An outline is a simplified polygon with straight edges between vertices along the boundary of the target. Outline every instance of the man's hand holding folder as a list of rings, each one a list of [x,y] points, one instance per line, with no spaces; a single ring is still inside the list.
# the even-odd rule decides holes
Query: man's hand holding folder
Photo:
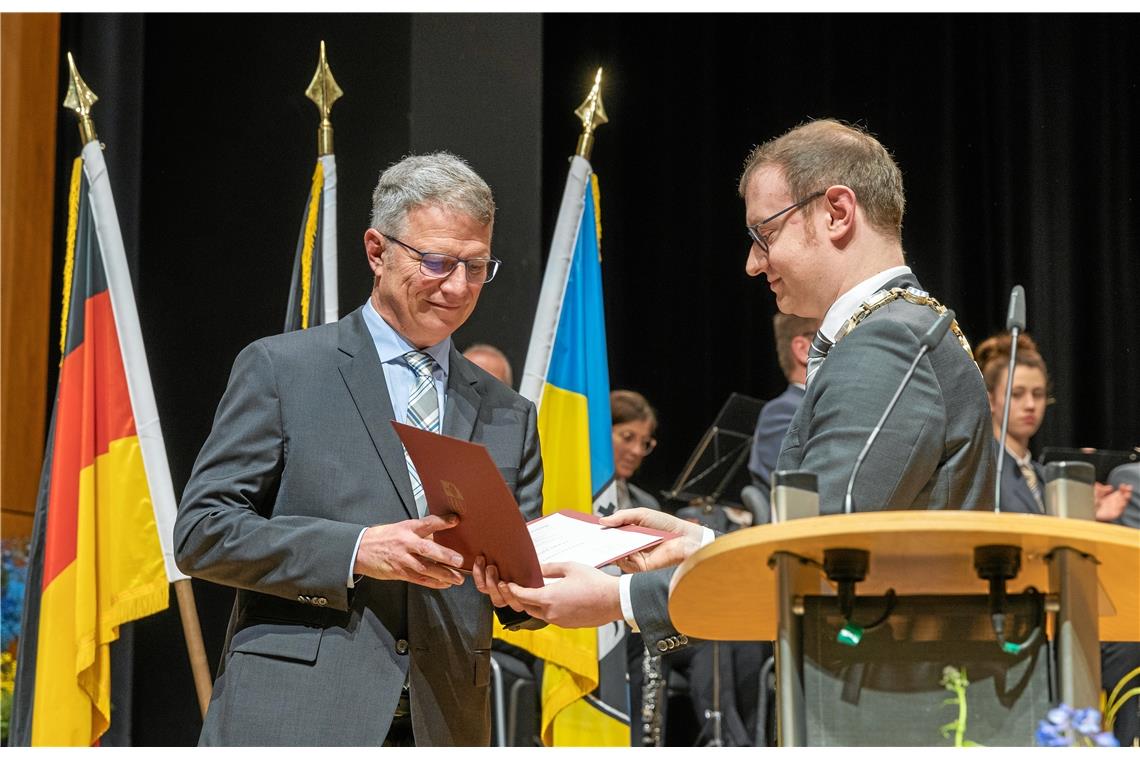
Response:
[[[543,564],[540,569],[547,582],[543,588],[529,587],[501,579],[495,566],[479,557],[473,570],[475,586],[488,596],[496,607],[508,607],[565,628],[592,627],[623,619],[617,578],[584,564],[571,562]],[[626,555],[617,561],[618,566],[630,573],[669,567],[682,561],[700,548],[703,528],[660,511],[638,508],[618,512],[597,521],[603,526],[610,528],[648,530],[665,533],[671,538]]]

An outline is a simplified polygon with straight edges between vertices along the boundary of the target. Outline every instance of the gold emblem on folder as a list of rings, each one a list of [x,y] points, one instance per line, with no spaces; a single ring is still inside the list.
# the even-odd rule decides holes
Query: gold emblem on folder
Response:
[[[455,513],[460,515],[464,514],[466,509],[464,496],[458,487],[450,481],[442,480],[441,485],[448,504]]]

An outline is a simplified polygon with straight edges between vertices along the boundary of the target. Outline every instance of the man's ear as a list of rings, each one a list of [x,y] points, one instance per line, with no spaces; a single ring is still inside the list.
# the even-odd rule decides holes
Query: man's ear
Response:
[[[806,367],[811,340],[805,336],[798,335],[792,338],[790,345],[793,356],[798,364]]]
[[[380,233],[373,229],[368,229],[364,235],[364,246],[369,266],[375,275],[379,276],[382,268],[382,255],[385,250],[387,241]]]
[[[827,190],[824,196],[825,208],[827,216],[827,230],[829,238],[834,242],[839,243],[850,238],[855,226],[855,214],[857,207],[857,199],[855,193],[851,188],[841,185],[834,185]]]

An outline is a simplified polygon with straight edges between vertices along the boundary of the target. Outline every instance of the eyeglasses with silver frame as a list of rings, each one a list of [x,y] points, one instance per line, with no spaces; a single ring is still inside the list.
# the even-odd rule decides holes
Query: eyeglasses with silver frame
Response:
[[[502,262],[494,257],[465,259],[450,254],[420,250],[394,237],[381,232],[382,236],[388,240],[399,245],[418,258],[420,272],[429,278],[442,279],[450,276],[459,265],[463,264],[467,282],[473,284],[486,284],[494,278]]]

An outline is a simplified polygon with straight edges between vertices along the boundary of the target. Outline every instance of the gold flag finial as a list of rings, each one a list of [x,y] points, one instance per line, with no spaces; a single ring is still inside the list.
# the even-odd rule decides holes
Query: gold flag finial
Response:
[[[315,103],[320,112],[321,120],[318,132],[318,156],[333,154],[333,130],[329,116],[333,103],[344,94],[337,84],[326,59],[325,43],[322,39],[320,46],[320,55],[317,69],[311,82],[305,92],[306,96]]]
[[[97,139],[93,121],[90,116],[92,107],[99,98],[90,89],[79,74],[70,50],[67,54],[70,74],[68,89],[63,106],[75,111],[78,115],[81,140],[83,145]]]
[[[575,154],[589,160],[594,140],[594,131],[596,127],[608,122],[601,95],[601,84],[603,69],[598,67],[592,88],[584,101],[574,112],[583,122],[583,131],[579,139]]]

